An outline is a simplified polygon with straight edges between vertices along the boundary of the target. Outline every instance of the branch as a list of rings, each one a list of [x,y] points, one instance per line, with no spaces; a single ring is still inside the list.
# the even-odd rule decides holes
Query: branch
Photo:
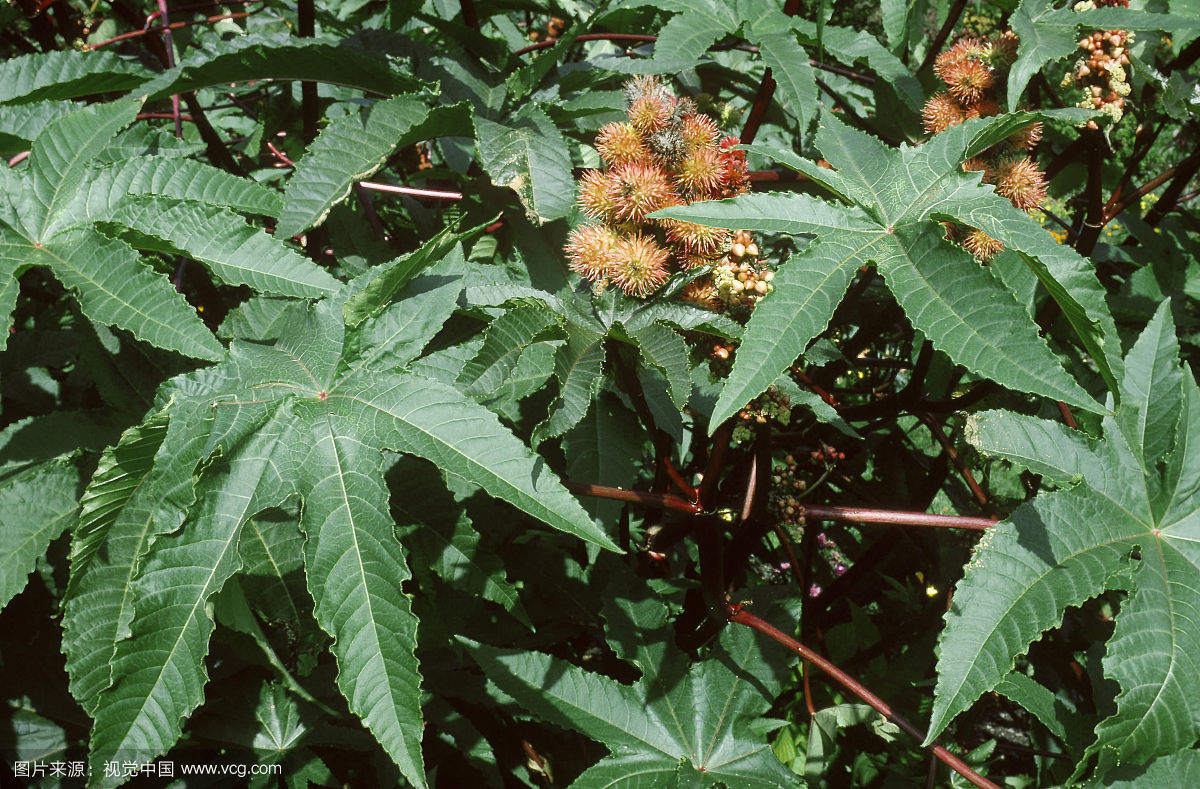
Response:
[[[728,621],[748,626],[766,635],[795,652],[803,659],[815,665],[852,693],[867,703],[889,721],[920,742],[925,740],[926,734],[894,710],[885,702],[853,678],[810,648],[805,646],[765,621],[735,605],[727,605]],[[979,774],[959,758],[941,746],[935,745],[930,748],[933,755],[980,789],[1000,789],[997,785]]]
[[[956,528],[982,531],[993,527],[997,521],[989,518],[965,516],[951,516],[893,510],[881,510],[847,507],[808,505],[801,505],[799,514],[807,519],[920,526],[943,528]]]
[[[957,23],[967,4],[967,0],[957,0],[955,4],[950,10],[942,27],[938,33],[918,71],[928,68],[933,64],[954,27]]]
[[[686,500],[674,494],[660,494],[587,483],[568,482],[563,485],[572,493],[596,497],[637,503],[659,508],[672,509],[690,514],[698,514],[703,511],[698,504]]]

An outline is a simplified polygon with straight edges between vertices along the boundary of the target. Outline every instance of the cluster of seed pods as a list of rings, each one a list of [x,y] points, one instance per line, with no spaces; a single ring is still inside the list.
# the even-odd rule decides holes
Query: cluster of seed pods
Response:
[[[1112,118],[1114,124],[1124,116],[1125,98],[1131,91],[1127,70],[1130,64],[1128,49],[1133,40],[1134,33],[1122,30],[1093,31],[1079,40],[1078,46],[1086,54],[1076,62],[1074,72],[1064,79],[1065,84],[1074,83],[1082,93],[1077,106],[1102,112]],[[1101,6],[1128,6],[1128,0],[1088,0],[1075,5],[1075,11],[1087,10]],[[1087,127],[1098,130],[1099,124],[1094,120],[1088,120]]]
[[[612,284],[631,296],[645,297],[660,287],[671,273],[701,266],[724,268],[735,243],[730,231],[672,219],[651,219],[648,215],[659,209],[732,196],[748,191],[749,180],[744,153],[733,149],[739,142],[737,137],[723,136],[715,121],[698,110],[690,99],[679,99],[655,77],[637,77],[625,85],[628,121],[610,123],[599,130],[595,145],[605,167],[586,171],[580,182],[579,205],[591,222],[572,231],[565,250],[572,269],[600,288]],[[720,293],[704,292],[705,282],[697,282],[692,289],[693,300],[703,303],[713,296],[710,308],[720,308]]]
[[[999,114],[998,93],[1006,82],[1004,78],[1016,57],[1017,39],[1011,31],[1006,31],[994,39],[964,36],[936,59],[934,72],[948,87],[930,98],[922,110],[926,131],[936,134],[969,119]],[[1029,211],[1038,207],[1046,197],[1046,185],[1044,175],[1028,153],[1041,137],[1041,124],[1032,124],[965,162],[964,170],[983,172],[982,180],[1022,211]],[[948,237],[961,244],[980,260],[988,260],[1003,249],[1003,244],[975,228],[948,224]]]

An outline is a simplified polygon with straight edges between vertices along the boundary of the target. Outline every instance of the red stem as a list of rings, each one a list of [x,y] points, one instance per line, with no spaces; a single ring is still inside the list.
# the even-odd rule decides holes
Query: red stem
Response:
[[[986,512],[989,508],[988,497],[975,479],[972,472],[963,462],[939,424],[928,414],[923,412],[916,415],[925,423],[933,436],[953,463],[971,490],[977,501]]]
[[[1077,424],[1068,406],[1062,400],[1057,402],[1061,414],[1066,425],[1073,430],[1078,428]]]
[[[124,33],[107,40],[89,46],[89,49],[94,50],[119,41],[161,32],[165,29],[174,30],[193,25],[209,23],[228,19],[244,18],[258,12],[239,12],[235,13],[210,16],[203,19],[173,23],[163,26]]]
[[[698,491],[684,480],[680,473],[668,457],[664,457],[663,459],[668,476],[671,480],[690,501],[698,502]]]
[[[920,742],[924,742],[926,736],[924,732],[895,711],[885,702],[849,675],[817,653],[760,618],[735,605],[727,605],[728,620],[755,629],[782,644],[819,668],[848,690],[868,704],[888,720]],[[933,755],[980,789],[1000,789],[997,785],[979,774],[959,758],[940,745],[933,745],[930,749]]]
[[[714,503],[720,476],[720,472],[733,428],[732,422],[727,421],[718,428],[711,439],[709,456],[698,492],[700,505],[705,509],[711,509]]]
[[[800,514],[807,518],[821,520],[844,521],[864,523],[875,523],[963,529],[983,531],[994,526],[996,521],[990,518],[940,515],[905,511],[865,509],[861,508],[806,505],[801,505]]]
[[[583,495],[639,503],[649,506],[672,509],[691,514],[699,514],[702,510],[699,505],[672,494],[659,494],[642,491],[624,489],[608,486],[585,483],[565,482],[565,487],[571,492]]]

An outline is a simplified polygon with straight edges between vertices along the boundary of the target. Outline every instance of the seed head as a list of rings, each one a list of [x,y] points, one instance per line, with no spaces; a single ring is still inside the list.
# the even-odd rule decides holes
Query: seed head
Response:
[[[965,104],[974,104],[982,99],[984,92],[994,84],[995,78],[992,69],[979,59],[967,58],[956,62],[944,69],[943,80],[947,83],[950,93]]]
[[[665,281],[669,273],[667,265],[669,253],[648,236],[638,234],[620,238],[612,250],[608,272],[611,280],[627,294],[640,297],[644,296],[656,289]]]
[[[615,205],[615,216],[619,221],[642,222],[648,213],[680,202],[672,187],[667,175],[661,168],[638,162],[631,162],[614,167],[609,174],[610,185],[609,194]]]
[[[1047,194],[1045,177],[1033,160],[1026,156],[1018,159],[1001,162],[996,170],[996,191],[1010,200],[1015,207],[1027,212],[1041,205]]]
[[[684,254],[708,260],[716,257],[729,246],[731,235],[728,230],[676,220],[663,220],[667,240],[679,246]]]
[[[726,173],[726,169],[716,148],[705,147],[696,150],[680,162],[676,171],[676,179],[684,195],[697,199],[705,199],[718,194]]]
[[[618,245],[619,235],[610,228],[598,225],[586,225],[571,231],[565,251],[571,262],[569,267],[588,281],[597,281],[608,277],[614,248]]]
[[[614,187],[611,179],[605,172],[598,170],[589,170],[584,172],[580,182],[580,187],[578,201],[580,208],[590,217],[602,223],[612,224],[616,220],[618,205],[614,192]]]
[[[922,110],[925,130],[933,135],[962,122],[966,119],[966,115],[956,99],[947,92],[939,92],[928,100]]]
[[[612,122],[602,127],[596,137],[596,147],[603,160],[610,166],[635,161],[645,161],[649,159],[650,152],[643,142],[641,136],[631,123]]]
[[[962,245],[977,258],[982,261],[989,260],[1004,249],[1004,244],[990,237],[980,230],[972,228],[963,238]]]
[[[695,151],[702,148],[708,148],[716,146],[720,137],[720,131],[716,123],[709,116],[697,113],[693,113],[683,118],[681,133],[689,151]]]
[[[669,97],[655,93],[647,92],[633,101],[629,106],[628,115],[631,123],[641,134],[648,135],[661,131],[666,128],[672,116],[673,102]]]

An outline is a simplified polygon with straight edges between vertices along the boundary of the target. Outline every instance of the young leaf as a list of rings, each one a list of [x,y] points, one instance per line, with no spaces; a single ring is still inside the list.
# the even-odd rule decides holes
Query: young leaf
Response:
[[[1121,609],[1104,664],[1105,675],[1120,684],[1116,713],[1101,721],[1089,753],[1099,756],[1098,777],[1119,762],[1140,762],[1190,746],[1200,732],[1200,709],[1187,689],[1200,680],[1200,632],[1189,613],[1200,605],[1200,557],[1194,549],[1200,493],[1194,484],[1182,485],[1152,463],[1163,449],[1159,436],[1148,439],[1141,426],[1161,419],[1162,409],[1183,407],[1185,416],[1173,425],[1175,446],[1183,448],[1191,468],[1198,464],[1191,442],[1196,420],[1189,415],[1200,405],[1200,391],[1191,375],[1181,376],[1175,364],[1174,332],[1165,302],[1126,358],[1121,403],[1115,415],[1104,417],[1104,441],[1090,442],[1050,423],[1005,412],[986,412],[971,419],[968,436],[980,451],[1005,458],[1073,487],[1039,495],[985,535],[957,591],[940,640],[939,677],[929,737],[934,737],[981,693],[995,687],[1031,642],[1060,620],[1064,608],[1132,579],[1132,591]]]
[[[496,185],[515,189],[531,220],[538,224],[567,216],[573,205],[575,185],[571,170],[571,159],[563,136],[537,104],[525,104],[507,123],[497,123],[481,117],[476,117],[477,147],[481,164]]]

